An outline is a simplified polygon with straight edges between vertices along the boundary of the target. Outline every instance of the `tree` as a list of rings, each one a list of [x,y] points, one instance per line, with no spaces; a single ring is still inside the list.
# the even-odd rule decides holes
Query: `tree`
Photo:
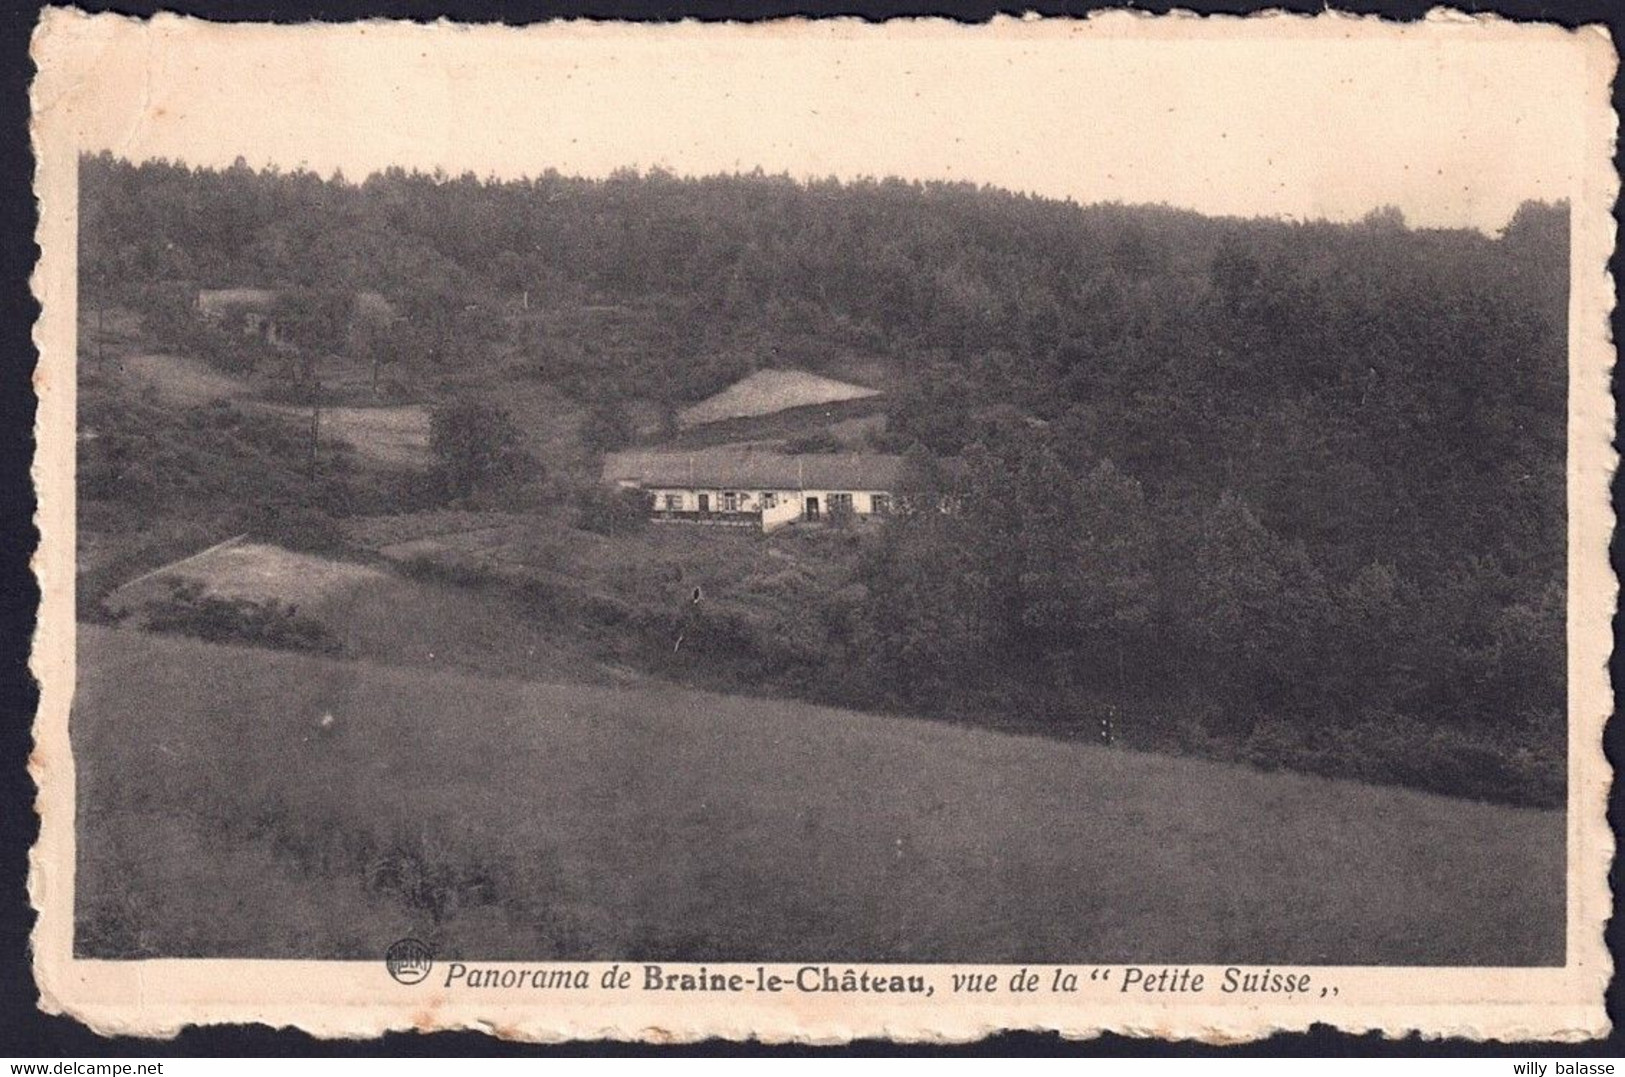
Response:
[[[624,402],[615,398],[600,398],[591,405],[583,422],[580,434],[583,444],[600,451],[612,451],[625,446],[632,436],[631,421]]]
[[[972,391],[964,378],[944,364],[933,369],[920,371],[900,392],[894,394],[888,413],[888,432],[905,448],[916,443],[939,455],[952,455],[963,449],[972,434],[971,408]]]
[[[364,292],[355,297],[345,335],[344,347],[352,356],[368,361],[371,373],[371,387],[374,394],[379,393],[382,368],[397,358],[395,346],[400,319],[392,304],[378,293]]]
[[[962,518],[926,508],[906,509],[889,523],[861,574],[869,589],[852,648],[861,676],[878,702],[930,711],[944,707],[964,685],[976,683],[976,672],[989,652],[991,622],[987,614],[991,603],[990,582],[968,554]]]
[[[343,290],[326,288],[293,288],[278,293],[272,312],[273,322],[285,338],[303,353],[316,356],[338,352],[344,348],[353,305],[353,296]]]
[[[1318,649],[1329,644],[1328,629],[1334,623],[1324,584],[1302,545],[1283,541],[1264,526],[1243,499],[1227,492],[1195,521],[1195,535],[1175,540],[1179,581],[1176,608],[1185,644],[1195,660],[1192,682],[1225,703],[1228,721],[1245,732],[1266,706],[1302,698],[1294,693],[1320,682],[1319,671],[1310,667]]]
[[[1359,223],[1359,227],[1372,231],[1385,231],[1393,233],[1401,233],[1406,229],[1407,223],[1402,210],[1396,206],[1388,204],[1373,209],[1363,216]]]
[[[1072,680],[1125,691],[1130,655],[1145,651],[1146,631],[1156,605],[1151,519],[1140,486],[1106,460],[1076,480],[1056,479],[1048,467],[1036,475],[1047,489],[1048,504],[1025,521],[1022,534],[1026,604],[1024,624],[1048,633],[1054,660],[1073,662]]]
[[[430,447],[447,496],[455,499],[465,497],[479,489],[495,488],[515,480],[525,461],[520,446],[519,431],[505,411],[473,399],[460,398],[436,407],[431,416]]]

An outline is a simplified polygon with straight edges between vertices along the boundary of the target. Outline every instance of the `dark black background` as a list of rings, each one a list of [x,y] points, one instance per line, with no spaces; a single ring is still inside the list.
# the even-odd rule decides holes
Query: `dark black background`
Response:
[[[0,636],[6,645],[0,670],[0,711],[4,716],[0,780],[0,1055],[39,1059],[115,1056],[328,1055],[703,1055],[902,1054],[1167,1056],[1172,1055],[1383,1056],[1625,1055],[1622,1000],[1617,981],[1609,987],[1608,1008],[1617,1030],[1607,1041],[1584,1045],[1488,1045],[1344,1035],[1325,1028],[1226,1049],[1107,1036],[1074,1044],[1043,1034],[1008,1034],[960,1047],[904,1047],[871,1041],[827,1049],[713,1042],[658,1049],[638,1045],[596,1044],[543,1047],[507,1043],[476,1033],[394,1034],[377,1041],[331,1042],[259,1026],[190,1029],[171,1042],[100,1038],[73,1020],[39,1013],[27,943],[35,918],[26,896],[27,853],[36,836],[32,782],[25,769],[37,692],[26,665],[38,594],[28,561],[37,541],[30,474],[34,404],[30,376],[36,359],[30,331],[38,309],[27,284],[36,256],[27,92],[33,69],[27,49],[40,4],[0,0],[0,304],[0,588]],[[667,20],[758,19],[789,15],[856,16],[871,20],[910,15],[937,15],[975,23],[999,14],[1077,15],[1113,6],[1160,13],[1175,7],[1205,13],[1243,13],[1264,9],[1314,13],[1328,6],[1302,0],[1261,3],[1192,1],[1121,4],[1043,0],[1024,6],[977,0],[854,0],[793,3],[782,0],[568,0],[552,3],[481,0],[237,0],[177,0],[167,3],[85,1],[82,9],[145,16],[161,9],[224,21],[338,21],[364,17],[520,24],[567,17]],[[1469,12],[1493,12],[1510,19],[1607,24],[1617,43],[1625,38],[1625,8],[1602,0],[1498,0],[1454,5]],[[1420,18],[1437,0],[1336,3],[1336,10],[1408,20]],[[1621,733],[1610,727],[1607,756],[1618,766]],[[1617,963],[1622,930],[1616,922],[1607,931]],[[1625,318],[1615,311],[1615,339],[1625,334]],[[1616,786],[1609,817],[1617,821],[1620,805]],[[1617,863],[1610,878],[1616,894],[1621,885]],[[1616,79],[1613,107],[1621,109],[1621,87]],[[1614,565],[1618,575],[1622,560],[1616,543]],[[1622,271],[1616,256],[1612,268],[1617,282]]]

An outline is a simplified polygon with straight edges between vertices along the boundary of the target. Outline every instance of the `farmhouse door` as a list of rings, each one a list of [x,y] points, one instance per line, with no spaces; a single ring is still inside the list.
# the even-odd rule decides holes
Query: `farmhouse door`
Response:
[[[816,497],[807,497],[805,507],[806,518],[810,520],[817,520],[820,516],[820,510],[819,499]]]
[[[704,513],[710,511],[710,500],[708,494],[702,493],[698,495],[698,511]]]

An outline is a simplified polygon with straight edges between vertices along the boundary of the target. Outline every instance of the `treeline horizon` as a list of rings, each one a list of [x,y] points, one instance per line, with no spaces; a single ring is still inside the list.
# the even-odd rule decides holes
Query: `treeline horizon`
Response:
[[[1350,224],[1205,217],[1192,211],[1044,199],[958,182],[796,180],[755,174],[689,179],[659,173],[491,182],[386,170],[355,184],[306,174],[129,163],[104,154],[81,162],[83,288],[140,306],[167,286],[275,285],[334,295],[376,289],[400,307],[404,325],[381,346],[402,374],[431,387],[456,375],[541,379],[581,402],[600,450],[632,438],[631,412],[701,399],[755,369],[783,366],[841,375],[856,361],[883,374],[889,421],[875,448],[969,461],[954,496],[974,512],[910,514],[866,536],[855,585],[762,631],[762,680],[855,705],[962,716],[1000,706],[1041,714],[1058,726],[1115,724],[1117,738],[1515,802],[1560,804],[1564,762],[1568,206],[1528,202],[1495,237],[1473,229],[1410,229],[1393,209]],[[303,343],[329,348],[331,328]]]
[[[453,170],[443,165],[389,165],[370,169],[354,179],[339,165],[325,173],[304,161],[288,166],[276,161],[254,166],[241,155],[230,165],[200,163],[157,155],[138,160],[107,150],[81,152],[80,161],[113,161],[138,167],[145,165],[212,173],[241,170],[276,177],[286,176],[311,177],[324,184],[363,190],[368,184],[398,177],[437,184],[538,185],[562,180],[590,184],[646,180],[695,184],[735,180],[770,181],[804,187],[871,187],[881,185],[934,186],[1057,204],[1082,209],[1101,207],[1182,213],[1213,221],[1243,223],[1256,221],[1289,224],[1348,226],[1376,219],[1397,220],[1416,231],[1474,232],[1492,239],[1504,232],[1516,215],[1516,209],[1500,227],[1465,224],[1414,224],[1401,206],[1389,201],[1376,202],[1361,214],[1344,218],[1276,213],[1217,213],[1162,200],[1141,202],[1117,198],[1085,199],[967,178],[911,177],[895,173],[850,175],[794,173],[787,169],[769,170],[764,166],[695,172],[678,170],[665,165],[630,162],[599,174],[550,167],[503,176],[468,168]]]

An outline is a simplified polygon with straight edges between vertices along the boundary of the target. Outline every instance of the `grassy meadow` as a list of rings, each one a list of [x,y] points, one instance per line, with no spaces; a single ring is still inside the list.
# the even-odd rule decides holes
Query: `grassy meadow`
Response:
[[[79,770],[77,949],[91,957],[200,956],[376,958],[393,939],[413,933],[445,957],[532,959],[1205,962],[1513,965],[1563,962],[1563,813],[1495,806],[1402,790],[774,701],[712,695],[671,686],[566,686],[207,644],[119,629],[83,626],[72,733]]]
[[[269,417],[302,431],[309,424],[309,407],[255,399],[256,387],[242,377],[226,374],[193,357],[173,354],[154,354],[136,349],[126,340],[115,341],[114,374],[132,386],[152,389],[161,400],[180,405],[202,405],[217,401],[233,401],[250,414]],[[353,451],[365,463],[381,467],[420,468],[429,462],[429,411],[420,405],[362,407],[329,405],[321,410],[320,436],[324,445],[339,445]]]

